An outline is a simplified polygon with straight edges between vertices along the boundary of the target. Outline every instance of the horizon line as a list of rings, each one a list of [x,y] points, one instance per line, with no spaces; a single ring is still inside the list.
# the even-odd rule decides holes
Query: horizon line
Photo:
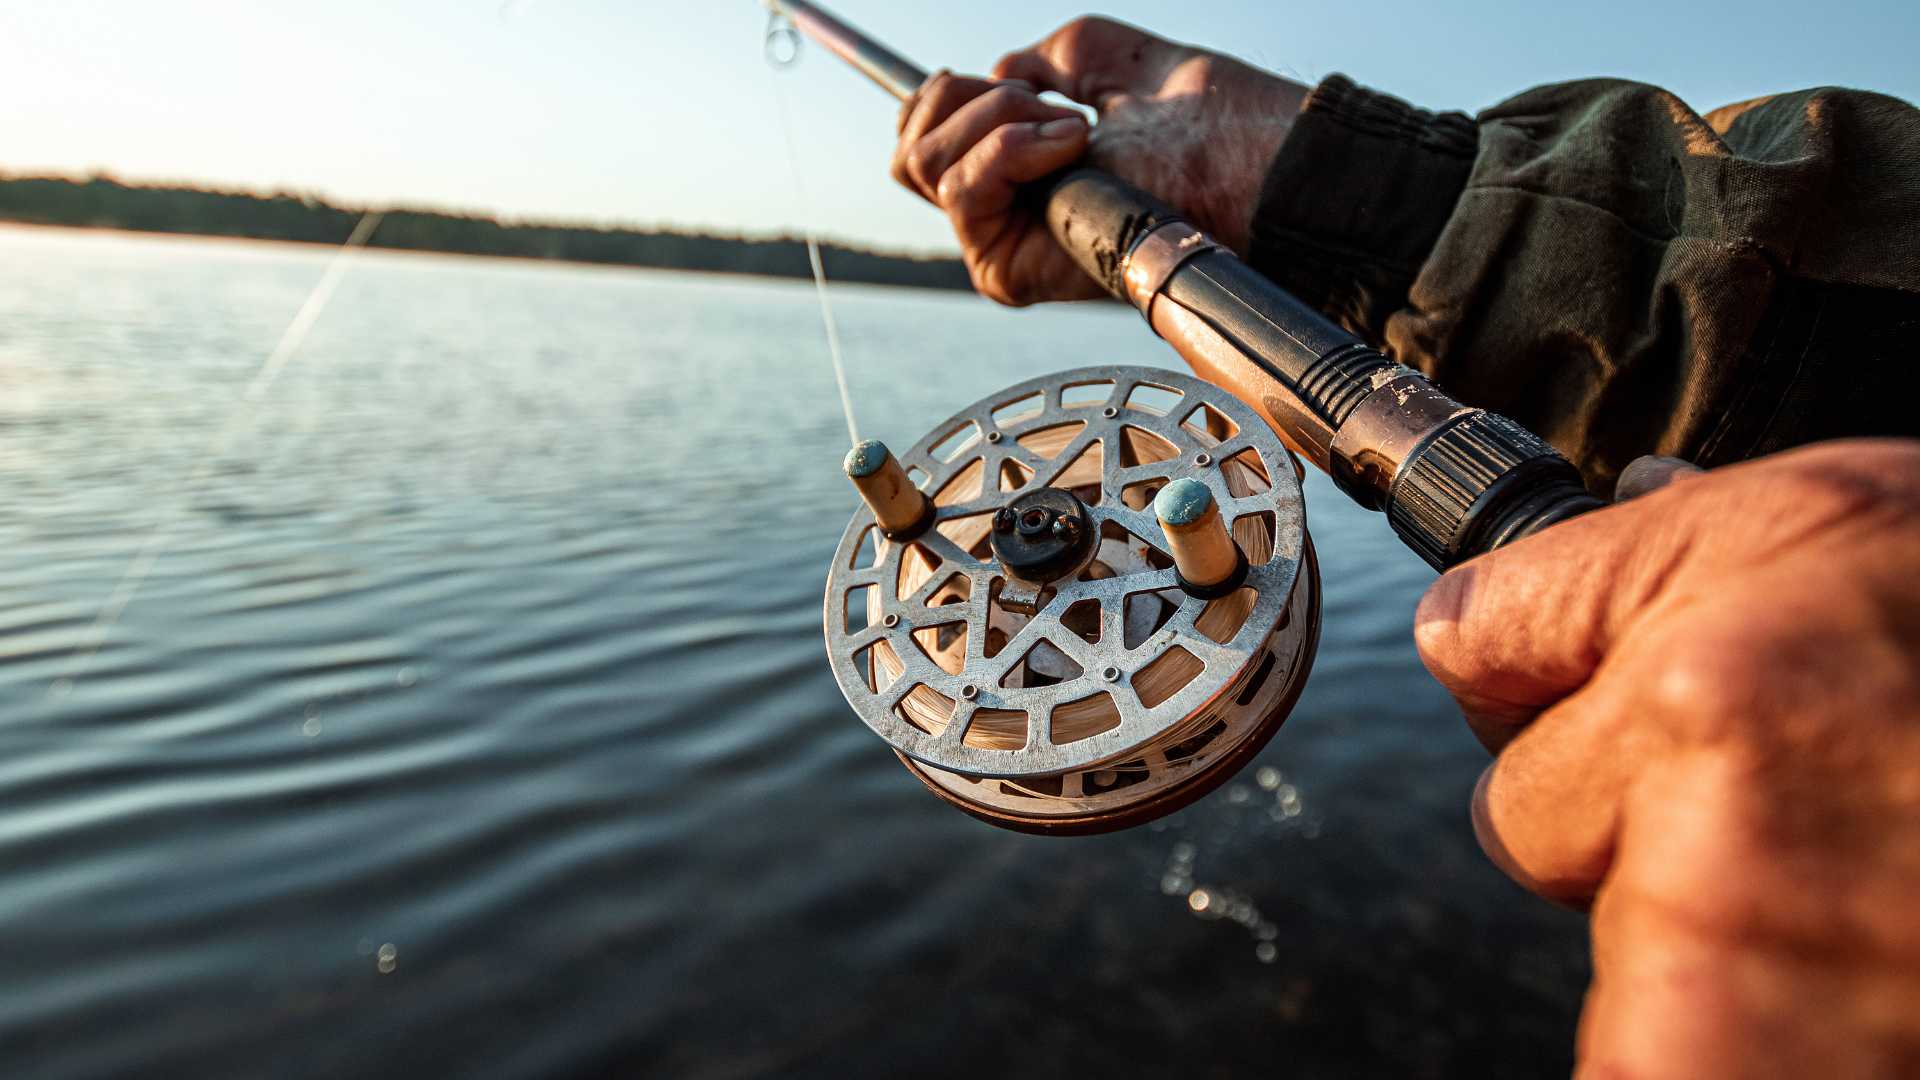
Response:
[[[792,232],[752,232],[713,226],[689,226],[659,222],[647,223],[632,219],[548,218],[511,215],[500,211],[444,204],[360,202],[342,201],[322,190],[287,187],[264,188],[179,177],[133,177],[99,166],[80,172],[55,169],[20,171],[0,166],[0,182],[47,180],[80,183],[105,182],[132,189],[170,190],[265,199],[287,197],[352,214],[379,213],[421,213],[488,221],[508,227],[533,227],[676,235],[757,242],[785,241],[804,242],[807,234],[803,226]],[[821,245],[874,255],[927,260],[958,260],[962,256],[957,248],[936,249],[876,246],[839,236],[817,233],[813,236]]]

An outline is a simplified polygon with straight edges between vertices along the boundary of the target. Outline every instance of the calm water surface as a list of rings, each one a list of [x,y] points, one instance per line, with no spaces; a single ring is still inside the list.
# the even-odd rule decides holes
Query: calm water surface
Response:
[[[1481,860],[1463,809],[1483,755],[1413,656],[1409,612],[1430,573],[1316,476],[1307,491],[1325,576],[1324,642],[1306,696],[1254,768],[1166,823],[1100,839],[1031,839],[979,825],[929,797],[843,705],[822,656],[818,605],[827,561],[856,499],[837,471],[845,437],[809,285],[397,255],[363,257],[282,377],[250,407],[239,396],[325,265],[325,251],[14,229],[0,234],[0,1073],[50,1077],[621,1073],[670,1076],[1015,1074],[1520,1077],[1564,1073],[1586,968],[1584,922],[1526,897]],[[1038,372],[1093,363],[1164,363],[1167,355],[1123,311],[1087,308],[1005,312],[969,297],[841,288],[836,293],[863,430],[905,444],[960,404]],[[159,557],[88,667],[66,682],[95,618],[151,536]]]

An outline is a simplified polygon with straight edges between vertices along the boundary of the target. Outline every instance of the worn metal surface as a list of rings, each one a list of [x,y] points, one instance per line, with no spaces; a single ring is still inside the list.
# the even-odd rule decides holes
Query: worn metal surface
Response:
[[[1153,307],[1175,272],[1190,259],[1204,252],[1224,249],[1221,245],[1184,220],[1175,219],[1158,226],[1140,237],[1126,256],[1122,273],[1127,292],[1127,298],[1151,327]]]
[[[1038,834],[1077,835],[1132,827],[1172,812],[1213,791],[1263,748],[1287,717],[1306,682],[1318,643],[1320,602],[1317,568],[1309,539],[1304,564],[1281,628],[1277,629],[1240,683],[1231,688],[1232,706],[1216,710],[1222,725],[1218,733],[1188,756],[1172,760],[1159,747],[1117,769],[1062,774],[1057,794],[1030,789],[1019,781],[969,777],[906,761],[908,768],[937,795],[967,813],[1000,826]],[[1124,787],[1114,773],[1130,774]]]
[[[864,508],[851,521],[834,556],[825,599],[826,644],[835,679],[861,720],[901,753],[938,770],[994,778],[1047,777],[1126,760],[1235,686],[1277,626],[1299,577],[1306,537],[1303,504],[1295,469],[1281,442],[1256,411],[1216,387],[1176,372],[1132,367],[1093,367],[1039,378],[1005,389],[958,412],[899,457],[902,464],[925,475],[922,488],[936,494],[977,461],[984,480],[978,497],[936,506],[936,525],[915,542],[938,564],[911,596],[896,595],[903,555],[913,544],[882,543],[874,566],[854,564],[874,519]],[[1132,510],[1122,501],[1123,488],[1144,481],[1191,477],[1208,486],[1229,523],[1250,514],[1272,513],[1274,555],[1249,569],[1246,584],[1258,593],[1246,620],[1228,643],[1217,643],[1194,628],[1208,601],[1185,596],[1163,627],[1132,649],[1125,648],[1124,599],[1133,594],[1178,588],[1177,572],[1170,567],[1093,580],[1064,580],[1036,615],[993,658],[985,655],[992,582],[1004,576],[992,561],[972,555],[946,536],[939,525],[993,512],[1012,497],[994,482],[1009,460],[1032,472],[1020,491],[1050,484],[1093,444],[1101,444],[1100,498],[1087,510],[1095,526],[1111,521],[1164,553],[1167,542],[1151,509]],[[1107,691],[1120,715],[1117,727],[1073,742],[1054,744],[1050,721],[1055,707]],[[1204,670],[1167,699],[1150,708],[1135,694],[1131,677],[1177,646],[1200,661]],[[1002,681],[1033,645],[1044,640],[1079,665],[1080,676],[1049,686],[1003,688]],[[1015,751],[968,745],[964,740],[970,720],[982,708],[1026,713],[1027,743]],[[957,674],[946,672],[913,642],[912,632],[963,620],[969,630],[964,664]],[[921,684],[956,703],[945,729],[934,735],[904,719],[894,707]],[[1163,439],[1180,451],[1171,459],[1123,468],[1121,442],[1129,425]],[[1221,464],[1243,451],[1252,451],[1271,487],[1243,498],[1229,491]],[[1102,633],[1092,644],[1059,622],[1067,608],[1089,598],[1100,600]],[[1019,444],[1028,434],[1070,423],[1084,424],[1064,449],[1048,459]],[[900,678],[876,690],[868,647],[885,638],[905,666]],[[1223,442],[1183,424],[1203,403],[1231,421],[1238,430]],[[1141,383],[1183,395],[1165,416],[1126,403]],[[972,586],[964,604],[929,607],[925,600],[954,573],[966,574]],[[848,593],[868,587],[880,597],[864,628],[848,629]],[[1110,382],[1105,399],[1063,405],[1063,390]],[[971,442],[943,462],[932,453],[970,425],[976,429]],[[1003,425],[993,418],[996,410],[1035,397],[1039,408]]]

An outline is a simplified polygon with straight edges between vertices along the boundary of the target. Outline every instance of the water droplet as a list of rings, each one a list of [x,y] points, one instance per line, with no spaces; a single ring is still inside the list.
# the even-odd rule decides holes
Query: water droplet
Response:
[[[1270,766],[1262,766],[1256,771],[1255,778],[1258,785],[1264,790],[1271,791],[1279,787],[1282,781],[1282,775],[1279,770]]]
[[[1255,945],[1254,953],[1257,959],[1264,964],[1271,964],[1277,959],[1277,947],[1271,941],[1262,941]]]
[[[316,702],[311,702],[305,708],[304,715],[309,720],[317,719],[321,715],[320,705]]]
[[[377,970],[383,974],[393,973],[397,966],[397,947],[391,942],[380,945],[376,957]]]
[[[1183,862],[1192,862],[1197,852],[1195,846],[1189,842],[1183,841],[1175,844],[1171,851],[1171,858],[1176,861]]]
[[[1161,887],[1163,894],[1171,896],[1187,892],[1192,886],[1192,880],[1183,874],[1169,873],[1161,878]]]
[[[404,688],[413,686],[419,679],[413,667],[402,667],[396,675],[395,680],[398,686]]]
[[[1209,909],[1213,902],[1213,896],[1205,889],[1193,889],[1188,896],[1188,903],[1190,910],[1197,914],[1204,913]]]
[[[309,718],[303,722],[301,729],[303,735],[309,738],[316,737],[321,734],[323,727],[321,721],[316,718]]]
[[[374,951],[374,945],[369,938],[361,937],[356,944],[356,950],[359,955],[364,956],[371,955]]]
[[[1255,929],[1256,936],[1262,941],[1271,941],[1278,937],[1278,926],[1269,922],[1261,922]]]
[[[48,695],[55,698],[64,698],[71,694],[74,684],[71,678],[62,677],[55,680],[49,685]]]

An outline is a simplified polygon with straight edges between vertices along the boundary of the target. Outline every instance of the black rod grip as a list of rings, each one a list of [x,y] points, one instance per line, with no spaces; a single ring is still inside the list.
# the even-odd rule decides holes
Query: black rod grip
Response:
[[[1139,189],[1102,170],[1080,166],[1036,183],[1035,193],[1044,203],[1045,219],[1057,241],[1082,269],[1113,296],[1124,301],[1128,295],[1123,277],[1126,257],[1140,238],[1160,225],[1184,219],[1177,212]]]
[[[1385,509],[1391,526],[1402,541],[1440,572],[1525,537],[1548,526],[1606,505],[1588,492],[1577,469],[1546,442],[1503,415],[1472,409],[1436,431],[1401,465],[1389,488]]]
[[[1302,417],[1340,444],[1339,433],[1354,421],[1349,437],[1364,443],[1402,441],[1402,455],[1391,477],[1345,468],[1336,451],[1327,468],[1355,500],[1370,509],[1384,509],[1396,534],[1428,563],[1440,571],[1605,504],[1587,492],[1578,470],[1545,441],[1506,417],[1460,405],[1221,248],[1194,256],[1179,266],[1161,288],[1159,303],[1173,302],[1205,323],[1212,341],[1201,345],[1169,339],[1191,362],[1214,342],[1223,343],[1258,370],[1296,407],[1278,409],[1254,400],[1268,415]],[[1119,299],[1133,301],[1126,280],[1128,256],[1150,231],[1183,220],[1171,208],[1110,174],[1078,167],[1036,185],[1049,226],[1060,244],[1090,276]],[[1407,387],[1416,386],[1424,407],[1445,418],[1396,429],[1392,398],[1404,407]],[[1371,406],[1366,420],[1354,419],[1364,401]]]

